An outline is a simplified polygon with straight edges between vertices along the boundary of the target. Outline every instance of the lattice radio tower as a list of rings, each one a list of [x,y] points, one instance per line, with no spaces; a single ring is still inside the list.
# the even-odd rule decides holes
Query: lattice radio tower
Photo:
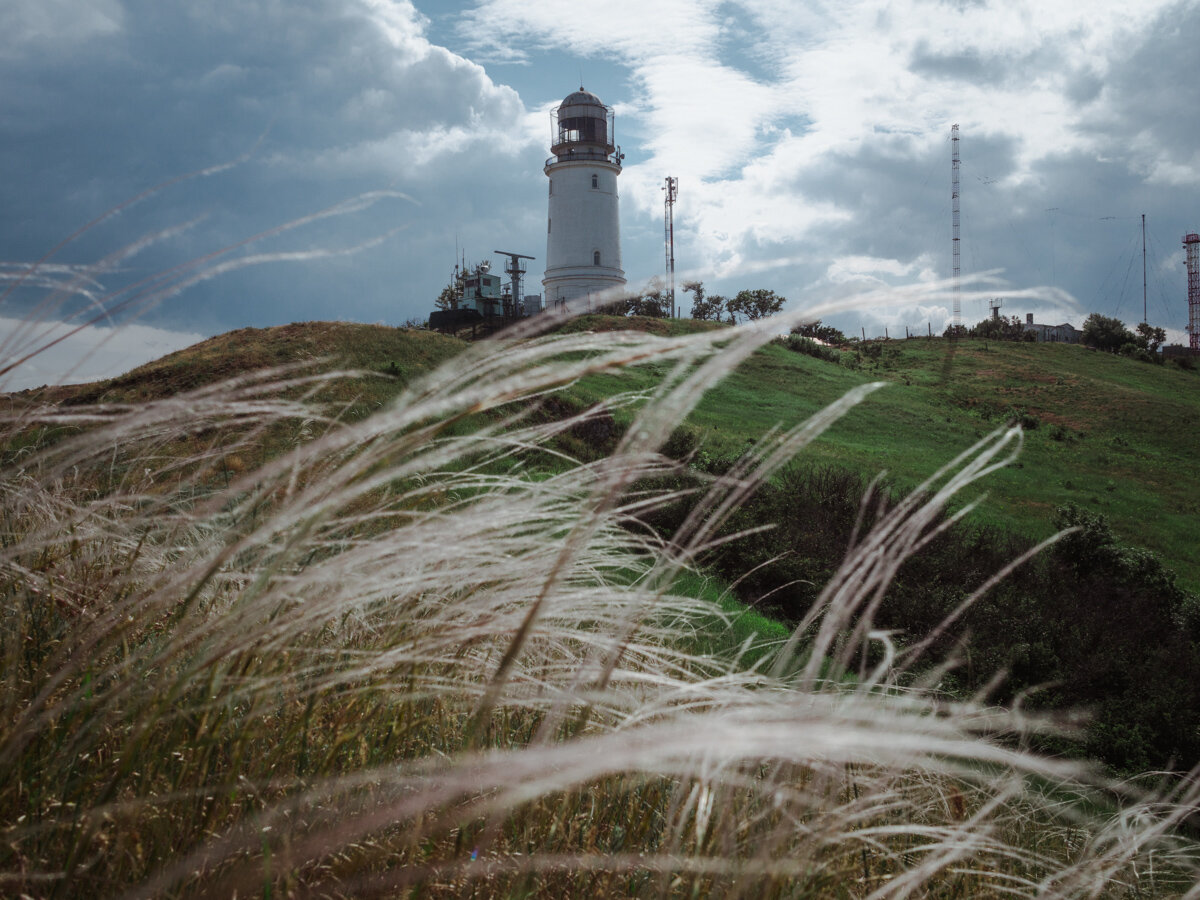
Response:
[[[676,317],[675,300],[675,270],[673,224],[673,208],[678,194],[678,179],[668,176],[665,181],[664,189],[664,229],[668,304],[672,317]]]
[[[954,123],[951,130],[952,156],[952,286],[953,308],[953,325],[956,333],[961,323],[960,268],[960,174],[959,125]]]
[[[1186,259],[1189,313],[1189,323],[1188,328],[1190,349],[1200,351],[1200,233],[1187,233],[1183,239],[1183,245],[1186,252]]]

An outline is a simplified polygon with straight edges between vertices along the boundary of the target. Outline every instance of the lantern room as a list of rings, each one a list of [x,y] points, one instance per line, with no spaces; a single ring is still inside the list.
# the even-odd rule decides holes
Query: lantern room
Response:
[[[614,121],[613,112],[595,95],[581,88],[567,96],[557,109],[551,112],[552,127],[551,142],[551,151],[560,162],[572,159],[602,159],[615,162]]]

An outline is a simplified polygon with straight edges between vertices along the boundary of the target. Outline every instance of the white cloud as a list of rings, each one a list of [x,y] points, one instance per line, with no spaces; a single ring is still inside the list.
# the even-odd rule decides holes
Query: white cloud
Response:
[[[847,256],[838,258],[831,263],[826,273],[826,277],[833,282],[845,281],[859,276],[880,273],[893,276],[911,276],[917,265],[916,260],[904,264],[898,260],[861,256]]]
[[[119,0],[8,0],[0,9],[0,58],[16,58],[39,54],[63,55],[92,40],[116,35],[124,28],[125,12]]]
[[[29,262],[92,217],[156,182],[237,157],[266,133],[251,161],[216,178],[196,180],[136,205],[54,259],[85,264],[145,234],[205,216],[170,246],[178,256],[144,254],[130,281],[362,192],[396,187],[415,200],[288,235],[292,247],[337,248],[405,228],[389,246],[353,258],[240,273],[203,284],[145,322],[198,332],[336,315],[397,322],[427,313],[463,246],[474,261],[500,243],[539,257],[545,250],[547,108],[571,89],[578,69],[600,71],[627,158],[620,182],[624,266],[634,282],[662,271],[662,181],[677,176],[676,265],[720,293],[766,286],[794,299],[844,296],[862,287],[941,282],[950,268],[949,126],[963,126],[963,274],[1002,268],[1011,289],[1048,284],[1110,316],[1121,310],[1126,245],[1143,211],[1169,260],[1156,264],[1151,243],[1151,312],[1176,329],[1186,321],[1178,236],[1200,226],[1200,121],[1186,113],[1200,104],[1200,7],[1192,0],[1097,0],[1086,5],[1025,0],[810,0],[617,0],[594,6],[534,0],[477,0],[470,9],[420,0],[194,0],[18,0],[0,9],[0,117],[3,122],[0,259]],[[936,319],[947,298],[891,300],[875,295],[881,324]],[[1069,304],[1046,292],[1020,299],[1038,314],[1072,315]]]
[[[115,377],[164,355],[195,344],[207,336],[198,333],[174,331],[135,323],[117,327],[88,326],[74,332],[74,326],[61,322],[32,323],[17,319],[0,317],[0,369],[39,348],[46,347],[0,379],[0,391],[15,391],[49,384],[84,383]]]
[[[1111,63],[1167,3],[1150,0],[1131,18],[1126,4],[1110,0],[1084,6],[1027,2],[954,5],[919,0],[864,0],[854,3],[796,4],[779,0],[742,0],[736,4],[659,2],[617,3],[594,8],[511,0],[485,0],[461,18],[460,31],[481,51],[504,47],[527,61],[557,50],[618,61],[627,68],[634,95],[620,103],[624,133],[638,136],[641,151],[622,174],[624,206],[645,217],[661,214],[659,185],[667,173],[680,178],[679,248],[716,278],[807,257],[815,276],[848,249],[830,241],[846,236],[830,225],[865,225],[886,194],[814,196],[828,172],[869,153],[878,167],[868,178],[888,192],[899,184],[889,173],[937,151],[945,157],[937,181],[947,181],[949,125],[961,121],[966,146],[976,151],[985,143],[1008,154],[992,160],[996,174],[979,169],[980,157],[967,155],[966,171],[991,184],[1046,190],[1040,164],[1074,151],[1099,156],[1105,140],[1080,122],[1102,106]],[[1193,173],[1188,163],[1144,157],[1148,177],[1179,185]],[[896,265],[925,280],[935,276],[929,245],[895,259]],[[948,200],[947,186],[939,183],[922,202],[933,212]],[[629,261],[654,258],[625,251]]]
[[[463,14],[461,29],[477,48],[490,49],[523,44],[542,50],[568,48],[571,52],[584,57],[597,53],[615,54],[629,61],[648,63],[654,59],[701,54],[711,51],[720,33],[720,24],[715,14],[722,4],[719,0],[610,0],[602,4],[575,4],[521,0],[482,0],[475,9]]]

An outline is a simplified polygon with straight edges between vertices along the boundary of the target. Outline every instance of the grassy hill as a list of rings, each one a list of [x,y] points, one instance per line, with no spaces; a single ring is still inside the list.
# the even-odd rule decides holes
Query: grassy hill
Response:
[[[1024,448],[1016,464],[988,478],[988,497],[973,518],[1039,539],[1052,534],[1055,509],[1069,501],[1106,515],[1123,541],[1158,552],[1192,591],[1200,588],[1200,550],[1195,539],[1195,518],[1200,509],[1200,496],[1187,486],[1200,483],[1200,376],[1174,367],[1150,365],[1069,345],[913,339],[883,343],[877,358],[844,353],[845,366],[794,352],[776,344],[762,350],[708,394],[688,423],[701,450],[713,456],[736,454],[773,426],[798,422],[858,384],[884,379],[889,385],[835,425],[804,457],[847,468],[871,477],[886,469],[897,489],[913,488],[939,466],[995,428],[1016,417],[1026,428]],[[595,400],[612,391],[634,387],[637,377],[625,374],[594,379],[579,389],[582,400]]]
[[[593,421],[554,419],[601,395],[652,386],[654,373],[725,352],[717,343],[592,333],[641,323],[601,319],[576,322],[560,342],[467,346],[433,335],[362,326],[311,324],[225,335],[104,384],[10,395],[0,472],[1,756],[11,777],[0,781],[0,879],[12,895],[45,896],[749,896],[1179,896],[1200,882],[1200,847],[1187,827],[1200,803],[1200,783],[1184,778],[1117,784],[1093,766],[1029,751],[1060,727],[1030,711],[988,706],[923,680],[927,672],[860,625],[887,577],[872,548],[897,553],[939,521],[933,506],[883,524],[845,572],[838,601],[816,610],[815,627],[792,635],[712,602],[722,586],[686,569],[726,513],[777,522],[753,505],[783,490],[794,469],[749,466],[738,479],[712,479],[710,497],[669,543],[642,526],[653,507],[641,486],[698,480],[644,452],[673,428],[672,451],[693,448],[697,462],[727,462],[769,424],[790,423],[853,385],[884,376],[895,383],[850,412],[813,450],[816,457],[872,471],[886,461],[901,484],[916,480],[1004,414],[955,397],[951,372],[974,352],[960,344],[948,365],[935,346],[866,350],[857,366],[818,361],[778,345],[761,350],[681,425],[684,391],[667,392],[636,421],[626,406]],[[1116,671],[1159,707],[1116,700],[1153,720],[1200,709],[1200,699],[1179,700],[1195,669],[1176,654],[1122,659]],[[371,374],[329,381],[315,397],[251,375],[259,367],[316,361],[316,369],[355,365]],[[1088,644],[1072,608],[1055,631],[1105,665],[1115,655],[1107,634]],[[444,359],[448,370],[384,414],[372,415],[404,382]],[[1159,607],[1116,604],[1126,621],[1160,637]],[[957,598],[914,579],[918,615]],[[1079,420],[1038,453],[1090,447]],[[233,376],[245,384],[175,402],[175,392]],[[266,435],[249,464],[231,466],[229,455]],[[571,446],[594,455],[578,465],[562,457]],[[514,407],[542,402],[540,414],[512,417]],[[1097,551],[1097,566],[1126,559]],[[649,323],[677,334],[688,323]],[[991,403],[996,377],[980,376]],[[617,447],[621,421],[636,424]]]
[[[857,385],[883,379],[890,385],[833,427],[804,458],[848,468],[869,478],[886,469],[895,488],[908,490],[989,431],[1017,416],[1026,427],[1025,447],[1017,464],[992,476],[975,519],[1041,540],[1053,531],[1054,509],[1070,501],[1105,515],[1124,542],[1158,552],[1189,590],[1200,591],[1200,546],[1193,536],[1200,495],[1188,487],[1200,482],[1200,375],[1171,366],[1154,366],[1069,345],[914,339],[883,343],[877,354],[845,354],[843,366],[794,352],[778,344],[763,349],[708,394],[688,422],[691,441],[709,457],[736,455],[772,427],[797,423]],[[352,368],[385,376],[340,383],[326,395],[356,417],[382,405],[409,380],[462,351],[466,343],[437,333],[348,323],[310,322],[260,329],[246,328],[220,335],[101,383],[21,392],[26,401],[131,402],[165,396],[265,368],[308,363],[319,369]],[[563,329],[569,332],[633,329],[666,336],[717,327],[709,323],[592,315],[575,319]],[[659,372],[651,368],[588,378],[569,392],[578,404],[594,402],[616,392],[650,387]]]
[[[328,371],[333,367],[385,374],[394,383],[427,371],[461,351],[465,343],[454,338],[430,332],[344,322],[307,322],[264,328],[243,328],[216,336],[136,368],[121,376],[87,385],[72,385],[21,392],[20,397],[77,403],[128,403],[169,396],[202,386],[275,367],[306,366],[305,371]],[[395,393],[384,379],[363,378],[357,387],[365,402]]]
[[[996,673],[1006,673],[997,698],[1009,702],[1025,690],[1037,689],[1029,703],[1041,709],[1090,709],[1094,715],[1081,745],[1056,745],[1056,750],[1098,757],[1125,773],[1190,764],[1200,757],[1200,698],[1192,684],[1200,627],[1194,595],[1198,580],[1194,525],[1195,502],[1180,487],[1200,475],[1191,451],[1200,435],[1200,381],[1193,373],[1068,346],[919,340],[858,345],[852,352],[821,351],[819,359],[778,343],[763,349],[711,391],[674,442],[707,470],[721,472],[767,429],[802,421],[855,385],[882,379],[887,385],[838,421],[799,460],[746,501],[723,530],[725,537],[773,524],[772,530],[725,545],[704,562],[732,582],[745,603],[767,602],[773,614],[794,625],[813,605],[853,540],[860,499],[869,481],[886,469],[888,492],[897,499],[974,442],[1014,419],[1024,425],[1024,448],[1018,459],[952,501],[960,506],[987,490],[986,500],[959,526],[900,569],[873,621],[904,645],[938,628],[985,580],[1065,524],[1083,525],[1085,531],[1023,566],[964,614],[937,655],[960,657],[964,664],[942,683],[966,696],[984,688]],[[578,389],[590,400],[637,385],[637,373],[592,380]],[[681,519],[677,514],[662,517],[659,528],[669,535]]]

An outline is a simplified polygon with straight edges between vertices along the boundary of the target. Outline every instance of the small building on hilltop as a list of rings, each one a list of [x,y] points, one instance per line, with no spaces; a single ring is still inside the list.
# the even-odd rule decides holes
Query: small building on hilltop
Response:
[[[503,283],[500,275],[493,273],[489,260],[469,267],[466,262],[455,266],[447,308],[435,310],[430,314],[429,327],[439,331],[454,332],[470,327],[474,336],[482,326],[484,336],[520,318],[538,314],[542,310],[541,295],[521,295],[520,278],[526,271],[522,260],[534,258],[518,254],[505,253],[512,258],[512,266],[503,270],[513,278],[507,285]]]
[[[1035,333],[1037,342],[1057,342],[1075,344],[1081,343],[1081,332],[1068,323],[1056,325],[1039,324],[1034,322],[1032,313],[1027,313],[1024,331]]]
[[[490,272],[490,264],[485,262],[466,272],[463,278],[462,299],[459,304],[459,308],[473,308],[484,318],[501,315],[507,305],[502,294],[500,276]]]

